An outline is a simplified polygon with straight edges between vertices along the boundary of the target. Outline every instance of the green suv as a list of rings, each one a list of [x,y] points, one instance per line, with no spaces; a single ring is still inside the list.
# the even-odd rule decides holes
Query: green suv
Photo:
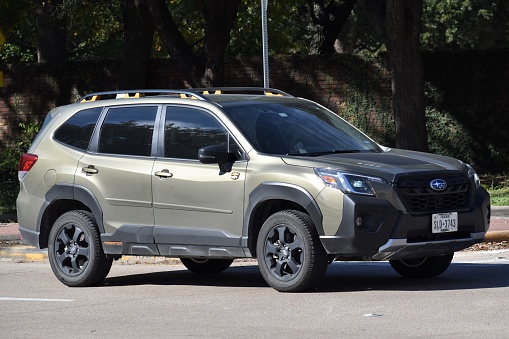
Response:
[[[19,229],[24,241],[39,248],[47,248],[51,267],[58,279],[68,286],[88,286],[100,283],[108,274],[113,260],[125,255],[178,257],[189,270],[198,273],[217,273],[226,270],[236,258],[257,258],[261,273],[268,284],[279,291],[295,292],[313,289],[323,280],[328,264],[335,260],[387,260],[398,273],[407,277],[430,277],[439,275],[447,269],[455,252],[482,241],[489,226],[490,198],[472,167],[458,160],[442,156],[383,147],[321,105],[274,89],[260,88],[213,88],[209,89],[119,91],[89,94],[79,102],[51,110],[27,154],[21,156],[19,168],[20,191],[17,201]]]

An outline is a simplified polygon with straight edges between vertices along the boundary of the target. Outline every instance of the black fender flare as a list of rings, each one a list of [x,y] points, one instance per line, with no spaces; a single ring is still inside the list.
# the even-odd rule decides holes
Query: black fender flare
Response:
[[[40,227],[44,214],[49,206],[56,201],[64,199],[75,200],[80,202],[88,207],[96,220],[100,233],[104,233],[105,231],[103,221],[103,212],[98,201],[92,192],[84,186],[69,184],[65,184],[57,183],[45,194],[45,201],[38,217],[37,227],[40,228]]]
[[[246,238],[248,237],[252,214],[259,205],[265,201],[270,200],[285,200],[293,202],[303,207],[310,216],[316,228],[319,235],[323,235],[323,216],[315,200],[309,192],[302,187],[288,183],[274,182],[264,182],[250,193],[248,205],[246,210],[243,233]]]

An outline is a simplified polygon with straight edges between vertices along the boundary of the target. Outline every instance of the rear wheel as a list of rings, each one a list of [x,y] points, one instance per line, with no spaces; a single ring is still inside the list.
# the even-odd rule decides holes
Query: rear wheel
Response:
[[[198,258],[180,258],[182,264],[189,270],[195,273],[202,274],[208,274],[219,273],[225,270],[230,267],[230,266],[234,259],[212,259],[202,258],[204,259]]]
[[[112,264],[112,258],[107,258],[103,251],[101,244],[99,231],[95,219],[92,214],[86,211],[78,210],[66,212],[56,220],[49,234],[48,253],[49,262],[54,273],[59,280],[67,286],[78,287],[90,286],[101,282],[108,274]]]
[[[437,276],[443,273],[449,266],[455,253],[445,255],[432,257],[415,258],[411,259],[391,260],[389,261],[394,270],[402,276],[410,278],[428,278]]]
[[[275,213],[266,220],[259,233],[257,245],[257,257],[261,273],[267,283],[275,289],[282,292],[297,292],[309,290],[317,286],[323,279],[328,265],[326,253],[322,246],[311,218],[306,214],[292,209]]]

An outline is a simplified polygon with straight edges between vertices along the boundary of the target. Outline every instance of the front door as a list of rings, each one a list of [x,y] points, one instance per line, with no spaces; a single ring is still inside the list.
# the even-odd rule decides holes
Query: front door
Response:
[[[244,185],[247,162],[244,158],[243,152],[227,130],[211,112],[195,108],[180,106],[169,106],[165,108],[164,137],[164,157],[156,159],[154,166],[152,180],[155,224],[154,237],[157,244],[180,244],[230,246],[239,246],[242,233],[244,197]],[[203,164],[198,161],[198,149],[209,145],[221,145],[236,154],[237,159],[228,173],[221,173],[217,164]]]

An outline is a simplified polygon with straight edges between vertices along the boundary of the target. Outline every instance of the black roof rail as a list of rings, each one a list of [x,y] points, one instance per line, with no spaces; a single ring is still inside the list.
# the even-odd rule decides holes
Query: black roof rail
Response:
[[[183,98],[191,98],[201,100],[209,100],[204,96],[199,93],[185,89],[181,90],[153,89],[138,89],[136,90],[122,90],[101,92],[91,93],[84,96],[78,101],[81,103],[86,102],[90,102],[100,100],[112,99],[135,98],[145,97],[149,96],[168,95],[177,95]]]
[[[208,88],[194,88],[186,89],[187,91],[196,92],[203,94],[245,94],[258,93],[269,96],[271,95],[282,96],[288,96],[293,97],[293,96],[283,91],[276,89],[272,88],[256,87],[212,87]]]

